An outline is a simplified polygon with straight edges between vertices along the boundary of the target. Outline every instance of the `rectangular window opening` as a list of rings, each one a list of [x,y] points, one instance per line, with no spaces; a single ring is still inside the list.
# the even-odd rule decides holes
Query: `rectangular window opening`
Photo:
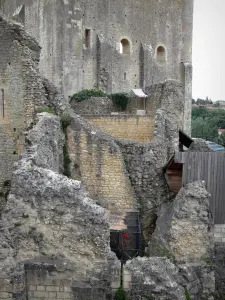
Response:
[[[87,49],[90,48],[90,42],[91,38],[90,40],[91,34],[91,30],[89,29],[85,29],[85,46]]]
[[[0,94],[0,117],[3,118],[4,118],[5,114],[5,109],[4,104],[5,106],[4,99],[4,89],[1,89]]]

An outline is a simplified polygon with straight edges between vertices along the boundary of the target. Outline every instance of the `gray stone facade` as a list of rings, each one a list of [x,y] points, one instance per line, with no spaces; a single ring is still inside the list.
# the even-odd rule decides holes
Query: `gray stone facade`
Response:
[[[193,0],[166,0],[159,2],[155,0],[150,1],[146,0],[123,2],[105,0],[93,1],[63,1],[31,0],[6,0],[2,5],[4,14],[22,22],[27,32],[37,39],[42,48],[40,63],[40,69],[44,76],[56,84],[66,96],[71,95],[79,90],[89,88],[98,87],[110,93],[114,92],[129,91],[133,88],[144,87],[171,79],[182,82],[181,67],[182,62],[191,64],[192,40]],[[123,54],[121,54],[121,43],[123,47]],[[187,77],[191,81],[191,78]]]
[[[4,16],[0,14],[0,33],[4,39],[0,47],[0,91],[5,90],[0,95],[6,109],[0,120],[0,139],[8,148],[0,147],[0,171],[7,169],[7,176],[0,175],[2,187],[11,180],[5,199],[0,220],[0,299],[35,300],[51,299],[111,300],[120,284],[121,274],[126,280],[126,288],[132,300],[142,297],[163,300],[185,300],[185,288],[194,300],[212,300],[215,282],[212,266],[207,263],[211,256],[208,207],[208,194],[202,184],[195,183],[182,190],[176,198],[168,191],[162,168],[178,147],[178,129],[189,129],[190,105],[192,15],[193,1],[166,0],[162,2],[144,0],[139,2],[85,1],[9,0],[0,2],[1,9],[19,23],[40,42],[42,49],[39,68],[48,79],[41,77],[38,68],[40,49],[36,41],[25,34],[22,26],[11,22]],[[67,96],[81,89],[97,87],[109,92],[128,91],[136,87],[142,87],[149,95],[146,109],[155,122],[153,142],[136,142],[112,137],[73,112],[65,98],[49,80],[55,83]],[[147,257],[131,259],[125,267],[127,273],[121,273],[120,262],[110,250],[110,230],[127,229],[126,216],[128,212],[137,214],[139,209],[142,232],[141,253]],[[113,109],[110,99],[103,99],[103,105],[94,105],[94,98],[76,108],[79,114],[91,111],[99,115],[101,109],[108,113]],[[11,153],[21,136],[20,158],[11,159]],[[163,248],[164,252],[152,251],[156,240]],[[37,109],[50,109],[53,114],[43,113],[36,115]],[[187,68],[183,74],[181,68],[182,61]],[[139,20],[138,28],[134,27],[135,19]],[[124,52],[120,53],[120,41]]]

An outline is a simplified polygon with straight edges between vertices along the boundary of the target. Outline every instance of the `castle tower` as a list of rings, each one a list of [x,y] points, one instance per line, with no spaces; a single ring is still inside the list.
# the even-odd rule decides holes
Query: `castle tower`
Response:
[[[133,0],[126,1],[96,0],[57,0],[52,1],[44,0],[7,0],[4,5],[3,11],[7,15],[24,24],[26,31],[37,39],[42,48],[40,64],[41,73],[56,84],[67,97],[82,89],[99,88],[109,93],[129,91],[133,88],[145,88],[151,85],[169,80],[174,80],[184,83],[185,105],[184,127],[190,135],[191,88],[192,80],[191,72],[192,66],[192,51],[193,0],[143,0],[139,1]]]

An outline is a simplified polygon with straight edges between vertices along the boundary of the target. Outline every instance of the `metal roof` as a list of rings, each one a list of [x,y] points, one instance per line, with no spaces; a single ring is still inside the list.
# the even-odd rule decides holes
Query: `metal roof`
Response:
[[[213,150],[217,152],[224,152],[225,150],[225,148],[223,146],[219,145],[214,142],[208,141],[206,141],[207,145]]]
[[[149,97],[141,90],[143,89],[132,89],[132,93],[136,96],[141,97],[139,98],[144,98]]]

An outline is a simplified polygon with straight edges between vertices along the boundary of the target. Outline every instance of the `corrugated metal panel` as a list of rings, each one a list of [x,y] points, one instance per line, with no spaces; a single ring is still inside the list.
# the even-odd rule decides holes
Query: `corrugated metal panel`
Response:
[[[183,185],[199,180],[204,180],[206,183],[206,187],[208,191],[211,195],[210,205],[213,216],[216,224],[225,224],[225,153],[221,152],[187,152],[184,154],[182,154],[182,159],[185,163],[183,169]]]

